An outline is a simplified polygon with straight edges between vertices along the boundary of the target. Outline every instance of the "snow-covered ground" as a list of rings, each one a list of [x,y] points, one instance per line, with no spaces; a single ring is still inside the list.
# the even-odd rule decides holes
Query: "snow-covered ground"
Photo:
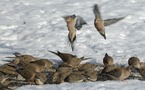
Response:
[[[113,57],[116,64],[123,64],[127,65],[127,61],[131,56],[135,56],[140,57],[141,61],[145,61],[145,47],[144,49],[145,43],[145,0],[0,0],[0,57],[1,59],[0,64],[5,64],[4,60],[6,56],[11,56],[13,52],[18,52],[33,55],[33,56],[47,58],[54,61],[56,63],[60,61],[60,58],[48,52],[48,50],[58,51],[70,53],[75,54],[80,57],[83,56],[93,58],[87,61],[93,63],[102,63],[102,59],[106,53]],[[140,90],[145,88],[145,81],[131,80],[126,80],[124,81],[102,81],[104,82],[99,81],[95,82],[79,83],[75,83],[71,84],[67,83],[63,83],[59,85],[49,85],[38,86],[32,85],[24,86],[17,89],[20,90],[71,90],[119,90],[134,90],[138,89]],[[70,15],[74,14],[82,16],[88,24],[83,27],[81,31],[77,31],[77,40],[75,44],[75,50],[72,52],[68,42],[67,36],[68,32],[66,25],[62,16],[66,15]],[[99,4],[101,13],[103,19],[125,17],[124,19],[112,25],[105,28],[106,32],[107,40],[104,39],[98,32],[93,25],[94,17],[92,10],[94,4]]]

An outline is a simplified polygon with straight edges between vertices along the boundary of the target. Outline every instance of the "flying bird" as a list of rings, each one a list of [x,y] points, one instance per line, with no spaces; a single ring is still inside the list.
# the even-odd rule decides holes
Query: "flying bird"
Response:
[[[93,10],[93,11],[95,15],[94,25],[95,27],[98,31],[104,38],[105,39],[106,39],[105,30],[104,21],[102,19],[99,9],[97,4],[95,4]]]
[[[75,14],[66,16],[62,17],[64,18],[67,24],[68,31],[69,31],[68,35],[68,39],[71,45],[72,51],[74,50],[74,43],[76,39],[76,29],[79,30],[81,29],[83,25],[87,24],[85,20],[80,16],[76,16]]]
[[[76,19],[76,15],[75,14],[73,15],[63,17],[65,20],[67,24],[68,31],[69,31],[68,35],[68,39],[71,45],[72,51],[74,50],[74,42],[76,39],[76,29],[75,31],[76,27],[75,29]]]

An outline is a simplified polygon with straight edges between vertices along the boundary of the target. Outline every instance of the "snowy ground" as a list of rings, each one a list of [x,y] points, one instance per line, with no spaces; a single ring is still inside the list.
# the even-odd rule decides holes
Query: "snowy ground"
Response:
[[[91,57],[92,59],[87,61],[94,63],[102,63],[102,59],[106,53],[113,57],[116,64],[123,64],[127,65],[127,61],[129,57],[134,56],[140,57],[141,61],[145,61],[144,47],[145,43],[145,13],[144,15],[145,7],[145,0],[0,0],[0,56],[1,60],[5,59],[6,56],[11,56],[13,52],[18,52],[26,54],[29,54],[34,56],[47,58],[53,60],[56,62],[62,61],[58,57],[48,52],[48,50],[59,51],[71,53],[75,54],[81,57],[82,56]],[[56,90],[89,90],[128,90],[145,89],[145,81],[131,80],[127,80],[123,81],[111,81],[99,82],[77,83],[75,84],[63,83],[59,85],[29,86],[31,85],[21,87],[17,90],[49,90],[47,89]],[[68,31],[66,27],[66,24],[61,16],[68,15],[72,15],[70,14],[74,14],[82,16],[86,21],[89,25],[84,26],[81,31],[77,31],[77,40],[75,46],[75,50],[72,52],[68,42],[67,37]],[[92,6],[97,3],[100,7],[103,20],[104,19],[122,17],[126,16],[124,19],[112,25],[105,28],[106,32],[107,40],[102,37],[93,26],[94,16],[92,10]],[[3,61],[1,61],[0,64],[6,63]]]

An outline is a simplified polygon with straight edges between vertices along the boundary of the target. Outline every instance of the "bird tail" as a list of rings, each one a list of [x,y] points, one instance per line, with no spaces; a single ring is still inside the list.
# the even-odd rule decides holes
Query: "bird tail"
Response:
[[[104,37],[105,41],[106,40],[106,36],[104,31],[99,33]]]
[[[68,39],[70,43],[72,50],[73,52],[74,48],[74,42],[76,39],[76,34],[69,33],[68,35]]]
[[[93,11],[95,15],[95,17],[101,17],[98,5],[96,4],[95,3],[93,10]]]

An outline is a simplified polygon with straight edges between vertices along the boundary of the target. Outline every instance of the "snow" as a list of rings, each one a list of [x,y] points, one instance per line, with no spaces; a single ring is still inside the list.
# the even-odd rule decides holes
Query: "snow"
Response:
[[[144,15],[145,7],[145,0],[85,0],[0,0],[0,57],[1,59],[0,64],[4,64],[5,57],[10,56],[15,52],[18,52],[31,55],[42,58],[47,58],[54,61],[56,63],[61,61],[60,58],[48,52],[48,50],[58,51],[71,53],[81,57],[82,56],[89,57],[93,58],[91,60],[87,60],[87,62],[96,63],[102,63],[102,59],[106,53],[107,53],[114,58],[115,64],[123,64],[127,65],[127,61],[131,56],[135,56],[140,57],[141,61],[145,61],[144,47],[145,43],[145,13]],[[132,80],[126,80],[124,81],[102,81],[104,82],[99,81],[95,82],[79,83],[75,83],[71,84],[67,83],[63,83],[59,85],[46,85],[40,86],[30,85],[21,87],[16,90],[46,90],[50,89],[55,90],[81,90],[79,89],[90,90],[133,90],[140,89],[140,90],[145,88],[144,81]],[[88,25],[84,26],[81,31],[77,31],[77,40],[75,43],[75,50],[72,52],[68,42],[67,37],[68,31],[66,27],[66,24],[62,16],[66,15],[70,15],[72,14],[81,15],[88,24]],[[103,20],[110,18],[125,17],[124,19],[112,25],[105,27],[106,31],[107,40],[104,39],[97,31],[93,25],[94,17],[92,10],[92,6],[97,3],[100,7],[100,10]]]

